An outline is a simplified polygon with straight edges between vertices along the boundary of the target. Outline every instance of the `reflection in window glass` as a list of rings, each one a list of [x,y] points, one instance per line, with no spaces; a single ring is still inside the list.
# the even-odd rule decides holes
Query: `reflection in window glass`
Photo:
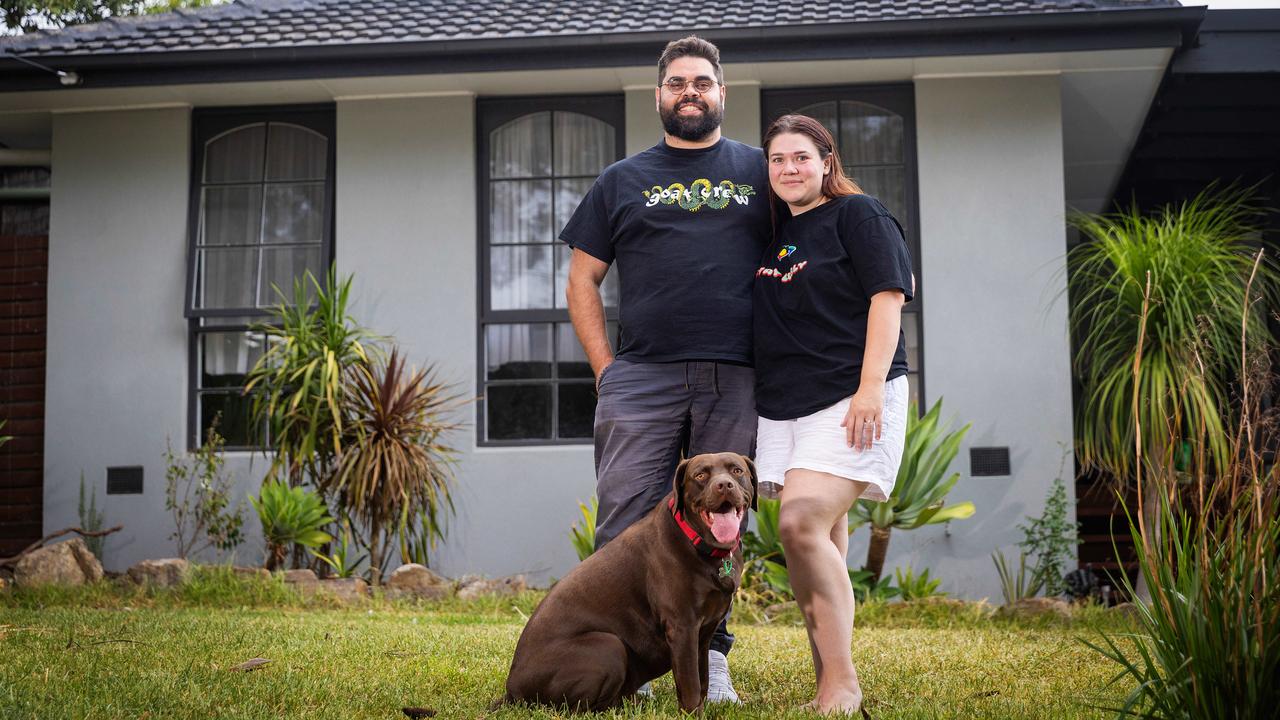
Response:
[[[618,159],[616,127],[588,114],[556,110],[530,112],[498,124],[488,135],[487,181],[488,217],[482,220],[487,230],[483,283],[488,296],[482,308],[485,355],[481,377],[484,419],[483,441],[585,440],[591,438],[595,404],[594,375],[568,321],[565,296],[571,250],[556,238],[603,168]],[[617,303],[616,273],[608,273],[601,293],[610,311]]]

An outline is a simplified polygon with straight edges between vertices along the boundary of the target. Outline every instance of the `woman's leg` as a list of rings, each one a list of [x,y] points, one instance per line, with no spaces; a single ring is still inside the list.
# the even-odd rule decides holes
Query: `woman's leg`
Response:
[[[780,513],[780,528],[792,585],[805,619],[817,673],[817,709],[822,712],[855,712],[861,705],[862,695],[851,657],[851,638],[854,615],[854,599],[846,567],[847,538],[844,517],[851,505],[866,488],[866,484],[815,471],[795,469],[787,472]],[[837,539],[837,530],[845,534]]]

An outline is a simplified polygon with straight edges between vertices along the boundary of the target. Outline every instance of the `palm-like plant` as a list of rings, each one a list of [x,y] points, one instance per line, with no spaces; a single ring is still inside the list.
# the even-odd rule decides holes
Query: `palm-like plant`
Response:
[[[283,481],[267,481],[262,487],[258,497],[249,496],[249,500],[259,516],[267,546],[266,569],[275,570],[283,563],[289,547],[296,544],[306,548],[316,548],[332,540],[331,536],[320,528],[334,521],[328,514],[323,501],[313,492],[302,487],[291,487]]]
[[[1251,203],[1254,188],[1210,187],[1193,199],[1145,217],[1136,207],[1111,215],[1074,214],[1069,221],[1088,239],[1068,254],[1071,327],[1077,338],[1074,367],[1083,386],[1076,419],[1077,453],[1084,466],[1102,471],[1124,484],[1148,474],[1138,466],[1139,446],[1153,477],[1168,478],[1183,437],[1204,437],[1210,467],[1226,467],[1230,453],[1223,421],[1229,410],[1228,384],[1246,346],[1274,341],[1266,326],[1265,312],[1280,303],[1280,275],[1271,259],[1258,265],[1253,299],[1241,292],[1253,271],[1258,211]],[[1143,490],[1146,512],[1156,512],[1159,484],[1148,483]]]
[[[444,417],[460,405],[460,398],[434,379],[431,370],[408,371],[397,349],[393,348],[386,363],[360,362],[352,367],[347,380],[345,407],[348,413],[333,473],[321,479],[326,494],[356,522],[364,532],[362,540],[369,553],[371,580],[378,585],[401,518],[425,514],[431,519],[430,528],[439,528],[439,517],[453,509],[450,491],[456,454],[444,437],[459,426]]]
[[[267,349],[247,375],[245,393],[252,396],[253,426],[266,429],[275,452],[271,468],[272,477],[283,470],[294,485],[308,477],[317,482],[330,471],[333,458],[340,452],[343,433],[343,379],[347,369],[368,360],[374,346],[365,346],[374,337],[352,319],[347,310],[352,277],[339,282],[331,269],[323,287],[309,271],[294,283],[292,302],[276,287],[280,301],[269,321],[256,327],[267,336]]]
[[[871,540],[864,569],[871,573],[873,585],[881,577],[892,528],[907,530],[969,517],[976,511],[973,503],[967,501],[951,505],[945,505],[945,497],[959,479],[959,473],[946,474],[970,425],[952,432],[939,423],[942,402],[940,398],[923,417],[918,417],[916,406],[912,404],[908,416],[904,453],[894,487],[887,502],[858,501],[849,512],[850,527],[854,528],[867,524],[871,524]]]

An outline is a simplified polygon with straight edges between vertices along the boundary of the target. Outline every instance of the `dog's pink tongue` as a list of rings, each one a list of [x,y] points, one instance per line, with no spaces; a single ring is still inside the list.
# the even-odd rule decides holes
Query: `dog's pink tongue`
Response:
[[[710,529],[717,541],[723,544],[728,544],[734,542],[738,536],[740,524],[740,516],[735,512],[726,512],[724,513],[711,513]]]

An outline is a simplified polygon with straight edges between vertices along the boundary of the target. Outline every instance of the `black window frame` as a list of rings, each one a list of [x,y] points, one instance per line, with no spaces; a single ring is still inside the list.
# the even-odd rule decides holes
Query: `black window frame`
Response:
[[[824,102],[849,101],[880,106],[903,117],[904,202],[906,207],[906,233],[917,286],[913,301],[904,306],[903,313],[914,314],[918,331],[918,367],[911,368],[910,373],[916,382],[921,414],[929,407],[924,368],[926,347],[923,308],[925,294],[920,246],[920,226],[916,121],[914,84],[829,85],[795,88],[761,89],[761,132],[765,132],[775,119],[797,109]]]
[[[526,115],[542,112],[570,112],[590,116],[610,124],[615,130],[615,162],[626,156],[625,97],[622,93],[603,94],[480,98],[476,102],[476,111],[477,293],[477,364],[476,443],[481,447],[590,446],[593,438],[542,438],[489,440],[487,436],[485,391],[487,385],[504,383],[487,381],[486,328],[490,325],[515,324],[566,324],[570,322],[567,308],[512,310],[490,310],[490,246],[489,149],[490,133],[503,125]],[[558,406],[554,390],[564,381],[556,375],[557,359],[554,355],[556,342],[553,334],[552,372],[551,377],[507,382],[514,384],[548,384],[553,388],[551,426],[553,435],[558,434]],[[617,307],[605,307],[606,323],[617,323]]]
[[[205,443],[199,420],[200,398],[202,394],[199,378],[201,336],[214,333],[247,332],[251,324],[204,325],[206,319],[250,317],[267,318],[271,312],[264,308],[204,309],[195,307],[195,276],[198,260],[197,245],[202,204],[205,144],[216,136],[239,127],[261,123],[286,123],[300,126],[322,134],[327,138],[325,189],[326,214],[322,228],[320,269],[325,272],[332,267],[335,255],[336,107],[333,103],[315,104],[198,108],[192,110],[187,238],[187,254],[184,302],[184,316],[187,322],[188,374],[187,450],[196,450]],[[263,444],[224,445],[226,451],[258,451],[271,449],[269,441]]]

